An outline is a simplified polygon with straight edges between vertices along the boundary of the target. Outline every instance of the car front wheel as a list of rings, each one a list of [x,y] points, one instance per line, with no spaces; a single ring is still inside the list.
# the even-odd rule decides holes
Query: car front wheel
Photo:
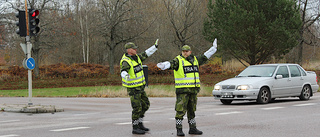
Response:
[[[306,85],[302,88],[302,90],[300,96],[299,95],[300,100],[309,100],[309,99],[311,95],[311,90],[310,86]]]
[[[220,100],[223,104],[227,105],[231,104],[233,100],[228,100],[220,99]]]
[[[264,104],[268,103],[271,99],[271,97],[270,90],[268,88],[264,87],[262,87],[259,92],[257,100],[257,103]]]

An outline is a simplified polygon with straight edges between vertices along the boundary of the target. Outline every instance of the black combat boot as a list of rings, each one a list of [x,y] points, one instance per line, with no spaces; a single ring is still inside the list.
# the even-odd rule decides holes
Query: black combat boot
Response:
[[[189,120],[188,121],[190,129],[189,130],[189,134],[202,135],[203,132],[197,129],[196,126],[196,122],[194,118]]]
[[[184,132],[183,134],[182,125],[182,120],[184,119],[176,119],[176,126],[177,132],[177,136],[185,136]]]
[[[190,128],[189,130],[189,134],[202,135],[203,132],[194,127],[195,128]]]
[[[177,136],[185,136],[185,135],[182,130],[182,128],[177,128]]]
[[[140,129],[141,128],[136,127],[138,128],[133,128],[132,133],[133,134],[145,134],[145,131]]]
[[[143,118],[139,118],[139,124],[138,124],[140,129],[145,131],[149,131],[149,129],[145,127],[144,126],[142,122],[143,120]]]
[[[141,129],[140,128],[138,124],[139,124],[138,120],[133,120],[132,123],[133,127],[132,134],[145,134],[145,131]]]

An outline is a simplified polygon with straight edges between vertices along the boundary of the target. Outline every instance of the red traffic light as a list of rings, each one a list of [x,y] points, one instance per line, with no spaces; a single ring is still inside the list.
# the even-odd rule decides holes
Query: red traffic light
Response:
[[[34,10],[30,11],[32,17],[35,17],[39,15],[39,10]]]
[[[37,17],[39,14],[39,10],[33,9],[29,9],[29,28],[30,36],[36,36],[40,30],[40,28],[38,26],[40,21]]]

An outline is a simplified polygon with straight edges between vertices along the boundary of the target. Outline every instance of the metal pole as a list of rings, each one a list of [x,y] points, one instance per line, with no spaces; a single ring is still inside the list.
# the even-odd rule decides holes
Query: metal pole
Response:
[[[32,70],[30,69],[28,69],[28,89],[29,97],[28,95],[29,100],[28,105],[33,105],[31,98],[32,100]],[[26,36],[27,46],[27,59],[31,58],[31,47],[32,49],[31,45],[32,46],[30,42],[30,36]]]
[[[32,46],[30,41],[29,28],[29,22],[28,11],[27,0],[25,0],[25,8],[26,24],[27,32],[26,37],[27,53],[27,59],[31,58],[31,47],[32,49],[31,45]],[[30,69],[28,69],[28,89],[29,97],[28,95],[29,100],[28,105],[33,105],[31,98],[32,100],[32,70]]]

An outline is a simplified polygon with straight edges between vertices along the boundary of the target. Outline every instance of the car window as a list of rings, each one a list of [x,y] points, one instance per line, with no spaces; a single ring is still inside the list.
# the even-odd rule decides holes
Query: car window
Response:
[[[274,74],[276,67],[277,66],[250,66],[248,67],[239,74],[238,77],[270,77]]]
[[[300,71],[298,67],[294,65],[289,65],[289,69],[291,73],[291,77],[297,77],[301,76],[301,75]]]
[[[285,66],[280,66],[276,74],[277,75],[282,75],[283,78],[288,78],[289,77],[289,73],[287,67]]]
[[[305,71],[300,67],[299,68],[299,69],[302,73],[303,76],[306,76],[307,75]]]

